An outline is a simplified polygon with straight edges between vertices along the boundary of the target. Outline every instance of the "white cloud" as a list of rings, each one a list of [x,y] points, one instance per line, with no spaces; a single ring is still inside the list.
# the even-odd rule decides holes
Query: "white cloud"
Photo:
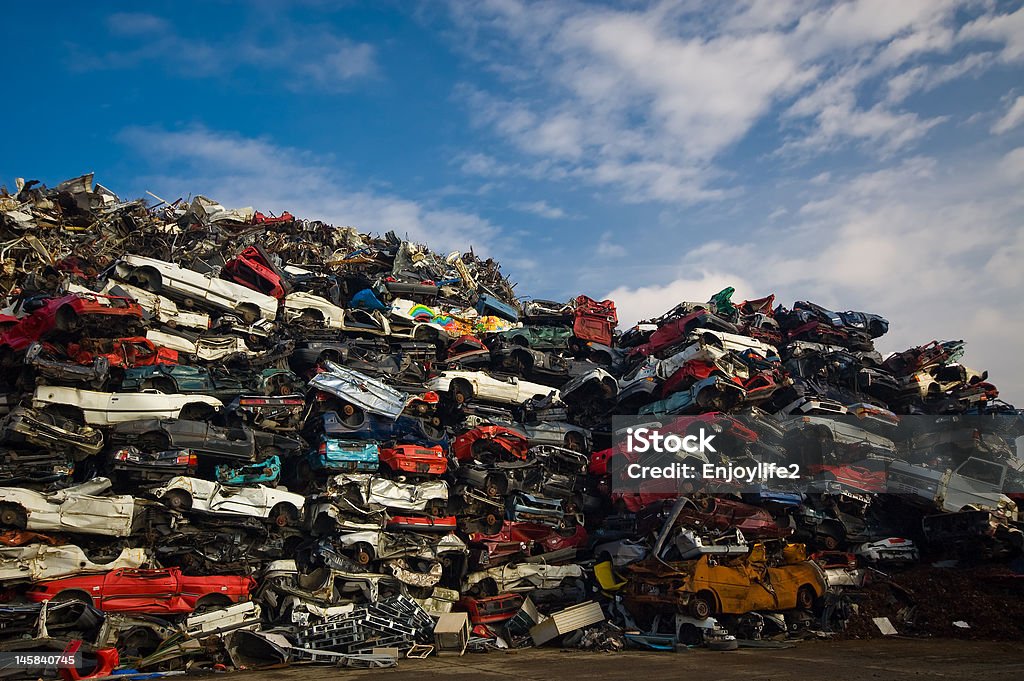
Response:
[[[613,241],[614,235],[612,231],[605,231],[601,236],[595,249],[596,256],[603,258],[619,258],[624,257],[627,253],[626,248],[619,244]]]
[[[1002,14],[993,14],[987,13],[965,25],[959,32],[957,36],[958,40],[967,41],[978,40],[1000,42],[1003,46],[999,53],[1000,59],[1006,62],[1013,62],[1024,59],[1024,7],[1020,7],[1015,12]]]
[[[790,305],[797,299],[809,299],[834,309],[857,309],[882,314],[891,321],[891,332],[880,340],[879,349],[888,353],[937,339],[961,338],[967,341],[966,364],[987,369],[1007,400],[1024,402],[1024,364],[1016,360],[1020,338],[1024,331],[1024,298],[1019,294],[1024,280],[1020,263],[1024,257],[1024,199],[1016,190],[1024,176],[1024,146],[1006,153],[996,164],[983,157],[952,164],[925,157],[908,158],[877,170],[850,177],[836,177],[811,200],[806,201],[788,228],[751,232],[740,244],[719,240],[687,245],[686,254],[676,264],[678,275],[666,278],[667,284],[617,288],[606,295],[615,301],[624,322],[657,315],[683,300],[703,301],[726,286],[736,286],[736,301],[776,293],[778,302]]]
[[[567,215],[564,210],[556,206],[552,206],[547,202],[542,200],[533,202],[515,203],[511,207],[515,209],[549,219],[565,219]]]
[[[142,187],[164,197],[202,193],[228,206],[254,205],[258,209],[280,213],[287,210],[303,218],[321,220],[338,225],[354,225],[364,231],[382,233],[391,230],[443,252],[467,249],[471,244],[478,253],[489,254],[501,244],[501,251],[516,256],[511,243],[503,243],[499,229],[487,220],[474,214],[352,186],[351,182],[330,169],[328,160],[298,149],[278,146],[265,139],[252,139],[198,127],[175,131],[153,128],[131,127],[120,132],[118,140],[157,169],[159,173],[138,178]]]
[[[106,28],[117,40],[109,42],[117,46],[111,50],[94,37],[83,36],[81,43],[70,45],[69,67],[79,71],[116,70],[154,66],[185,78],[225,77],[244,67],[262,68],[266,81],[291,90],[339,91],[350,87],[353,81],[379,74],[375,47],[366,43],[357,43],[321,27],[298,26],[278,17],[271,17],[273,30],[266,33],[251,27],[234,32],[196,30],[195,25],[180,25],[153,14],[122,12],[107,16]]]
[[[300,65],[298,71],[308,77],[313,85],[331,90],[340,83],[374,74],[378,69],[375,59],[375,49],[372,45],[354,42],[342,39],[333,38],[326,54],[321,55],[319,59]]]
[[[959,13],[969,10],[994,20],[991,24],[977,24],[967,34],[1005,36],[1006,30],[986,4],[966,5],[958,0],[910,0],[894,5],[884,0],[851,0],[829,3],[806,0],[714,5],[636,3],[617,9],[581,3],[516,0],[485,0],[472,4],[454,3],[452,9],[466,50],[508,86],[484,90],[464,86],[459,93],[478,125],[492,130],[523,154],[548,161],[549,179],[570,179],[614,189],[627,201],[689,204],[733,196],[718,184],[729,179],[718,164],[761,123],[782,125],[787,135],[779,151],[802,158],[852,146],[883,158],[916,145],[947,118],[905,108],[909,96],[988,68],[996,61],[986,46],[956,31]],[[969,49],[952,63],[920,63],[924,57],[946,56],[970,41]]]
[[[1005,114],[991,127],[992,134],[1002,134],[1008,132],[1024,122],[1024,96],[1018,96],[1012,103]]]

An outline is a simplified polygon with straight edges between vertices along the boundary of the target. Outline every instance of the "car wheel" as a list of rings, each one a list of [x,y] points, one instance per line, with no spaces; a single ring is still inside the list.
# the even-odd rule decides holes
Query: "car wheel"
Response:
[[[493,498],[499,498],[504,495],[505,487],[500,480],[492,476],[487,479],[486,481],[484,490],[486,495]]]
[[[183,490],[171,490],[162,496],[162,501],[171,509],[177,511],[187,511],[192,508],[193,502],[191,495]]]
[[[824,549],[830,551],[834,551],[838,549],[841,543],[840,539],[836,536],[831,534],[823,534],[820,538],[821,544]]]
[[[809,610],[813,608],[815,598],[815,594],[811,586],[805,585],[798,589],[796,600],[796,606],[798,609]]]
[[[19,506],[11,504],[5,504],[0,509],[0,524],[21,529],[25,529],[27,525],[27,515],[23,508]]]
[[[298,517],[296,511],[288,504],[282,503],[274,507],[271,511],[269,518],[274,525],[280,528],[288,527],[298,521]]]
[[[364,542],[358,542],[353,549],[353,557],[358,564],[362,566],[368,566],[374,559],[374,552],[371,546]]]
[[[714,611],[714,595],[708,592],[703,591],[690,598],[688,605],[688,609],[691,616],[697,619],[705,619],[711,616]]]
[[[496,514],[487,514],[484,519],[484,534],[491,535],[498,533],[501,529],[503,524],[503,519]]]
[[[345,426],[354,429],[360,427],[366,419],[365,414],[362,410],[350,404],[344,404],[339,411],[338,414],[341,421]]]
[[[456,405],[461,405],[468,401],[472,396],[472,388],[463,381],[453,381],[450,387],[450,392],[452,400]]]
[[[250,325],[256,322],[260,316],[258,308],[251,304],[242,304],[236,309],[245,323]]]

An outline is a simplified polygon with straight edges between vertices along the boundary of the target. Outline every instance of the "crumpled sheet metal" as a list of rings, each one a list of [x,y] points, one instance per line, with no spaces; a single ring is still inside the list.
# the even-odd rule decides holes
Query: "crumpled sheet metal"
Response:
[[[89,559],[81,548],[75,545],[49,546],[42,543],[18,547],[0,548],[0,582],[37,581],[66,577],[78,574],[101,573],[120,568],[138,568],[153,564],[153,559],[148,549],[142,548],[125,548],[112,561],[96,563]]]
[[[309,382],[310,387],[332,394],[366,411],[397,419],[407,404],[409,396],[405,393],[389,386],[385,383],[332,361],[328,360],[323,363],[328,372],[316,374]]]

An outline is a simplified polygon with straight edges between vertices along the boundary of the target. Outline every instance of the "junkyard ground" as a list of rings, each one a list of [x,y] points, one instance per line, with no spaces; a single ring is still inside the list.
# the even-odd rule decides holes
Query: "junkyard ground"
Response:
[[[879,640],[817,641],[802,642],[789,649],[744,649],[728,652],[694,650],[678,653],[632,652],[598,653],[548,648],[415,660],[401,660],[398,668],[385,670],[339,670],[334,668],[296,666],[286,669],[244,674],[244,681],[314,681],[343,678],[357,680],[384,674],[389,681],[420,681],[429,677],[475,681],[512,678],[522,681],[552,681],[568,679],[652,681],[658,679],[773,681],[828,679],[832,681],[862,681],[866,679],[982,679],[986,681],[1019,680],[1024,674],[1024,648],[1019,643],[978,641],[885,639]]]

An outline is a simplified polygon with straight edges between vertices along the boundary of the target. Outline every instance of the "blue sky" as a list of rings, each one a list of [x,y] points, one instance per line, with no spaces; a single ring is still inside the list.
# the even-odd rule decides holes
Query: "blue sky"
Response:
[[[736,286],[738,299],[775,292],[786,305],[798,299],[886,314],[894,324],[881,349],[891,351],[936,338],[966,338],[968,364],[989,370],[1006,395],[1024,402],[1024,368],[1017,354],[1024,331],[1024,196],[1024,10],[1019,2],[875,1],[538,3],[519,0],[464,2],[282,2],[242,3],[56,3],[43,12],[23,3],[4,8],[5,143],[0,178],[10,186],[18,175],[51,183],[88,171],[123,196],[205,194],[229,205],[250,205],[377,231],[393,229],[445,251],[470,245],[499,258],[524,294],[565,299],[579,292],[615,298],[626,322],[659,313],[680,300],[703,300],[725,285]]]

